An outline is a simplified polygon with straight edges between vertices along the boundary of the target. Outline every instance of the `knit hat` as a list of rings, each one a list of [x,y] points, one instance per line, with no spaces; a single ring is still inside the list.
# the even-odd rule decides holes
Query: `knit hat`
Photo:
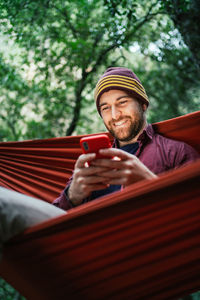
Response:
[[[118,67],[111,67],[106,70],[106,71],[101,77],[96,86],[95,91],[95,98],[98,112],[100,113],[99,102],[100,98],[103,93],[113,89],[122,90],[123,90],[131,94],[136,98],[140,100],[148,106],[149,105],[149,101],[144,88],[141,83],[137,76],[130,70],[126,68]]]

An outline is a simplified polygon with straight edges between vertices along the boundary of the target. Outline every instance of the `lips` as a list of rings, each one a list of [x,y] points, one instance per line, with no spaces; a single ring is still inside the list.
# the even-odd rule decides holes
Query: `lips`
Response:
[[[128,120],[120,120],[122,121],[114,122],[113,121],[113,125],[116,127],[119,127],[124,125],[127,121]]]

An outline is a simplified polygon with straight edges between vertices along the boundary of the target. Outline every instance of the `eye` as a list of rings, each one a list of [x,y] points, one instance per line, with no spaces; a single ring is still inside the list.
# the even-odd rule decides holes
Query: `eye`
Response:
[[[128,101],[127,100],[123,100],[118,103],[121,105],[126,104]]]
[[[107,106],[103,106],[101,109],[101,111],[105,111],[109,109],[109,107]]]

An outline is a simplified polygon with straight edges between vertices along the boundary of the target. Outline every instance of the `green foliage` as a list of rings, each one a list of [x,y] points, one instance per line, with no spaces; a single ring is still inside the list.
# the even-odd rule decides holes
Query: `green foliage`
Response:
[[[169,34],[167,34],[165,38],[162,39],[162,43],[158,42],[153,45],[153,49],[144,48],[143,52],[147,60],[150,58],[153,63],[150,69],[142,72],[141,77],[142,81],[145,82],[145,86],[150,99],[151,99],[151,104],[149,114],[149,118],[152,122],[156,122],[185,114],[199,109],[199,97],[200,89],[198,84],[200,77],[194,65],[191,54],[186,46],[182,43],[178,46],[172,44],[169,38]],[[173,39],[174,37],[176,42],[179,38],[178,32],[173,32]]]
[[[167,12],[170,16],[174,23],[176,28],[179,30],[185,42],[191,51],[193,60],[200,72],[200,38],[199,40],[200,33],[199,20],[200,4],[200,0],[169,0],[165,1],[159,0],[162,6]]]
[[[185,12],[189,10],[191,6],[191,0],[164,0],[166,1],[161,1],[161,6],[165,9],[173,9],[174,5],[176,5],[176,10],[178,10],[182,12]]]
[[[22,296],[12,287],[4,280],[1,277],[0,280],[0,299],[3,300],[24,300],[26,299]]]
[[[178,299],[180,300],[200,300],[200,292],[196,292],[196,293],[191,294],[183,298]]]
[[[0,138],[3,139],[8,137],[8,136],[12,139],[18,140],[21,136],[21,127],[19,117],[21,111],[26,102],[26,98],[27,88],[26,84],[18,74],[16,69],[5,63],[1,54],[0,55],[0,87],[1,85],[0,94],[0,99],[1,111],[0,109],[1,127]]]
[[[12,140],[44,138],[104,130],[101,120],[95,112],[95,107],[93,97],[93,90],[99,76],[108,66],[130,66],[141,79],[148,93],[152,104],[149,115],[149,121],[157,121],[183,114],[197,109],[198,82],[199,76],[195,67],[191,62],[191,55],[183,43],[173,24],[166,14],[171,2],[166,0],[165,6],[162,1],[110,0],[76,0],[72,1],[28,0],[0,0],[0,28],[4,38],[5,48],[0,47],[0,112],[1,140]],[[188,1],[182,1],[181,10],[188,9]],[[135,46],[138,50],[132,51]]]

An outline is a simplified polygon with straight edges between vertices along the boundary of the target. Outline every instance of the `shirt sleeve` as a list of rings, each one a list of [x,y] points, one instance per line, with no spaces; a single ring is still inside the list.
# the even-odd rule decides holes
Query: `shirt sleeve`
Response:
[[[57,207],[61,208],[65,210],[68,210],[74,207],[70,200],[69,199],[68,194],[68,190],[70,186],[72,179],[73,178],[70,178],[65,188],[61,193],[59,197],[54,200],[52,204],[56,206]]]
[[[195,161],[196,160],[200,158],[200,154],[193,148],[189,145],[185,143],[181,143],[174,161],[174,168],[178,168],[179,167]]]
[[[55,206],[65,210],[68,210],[75,207],[92,200],[91,196],[88,197],[83,199],[83,201],[78,205],[74,205],[70,200],[68,196],[68,191],[72,181],[73,177],[74,176],[72,176],[67,183],[65,188],[61,193],[59,197],[54,200],[52,204]]]

